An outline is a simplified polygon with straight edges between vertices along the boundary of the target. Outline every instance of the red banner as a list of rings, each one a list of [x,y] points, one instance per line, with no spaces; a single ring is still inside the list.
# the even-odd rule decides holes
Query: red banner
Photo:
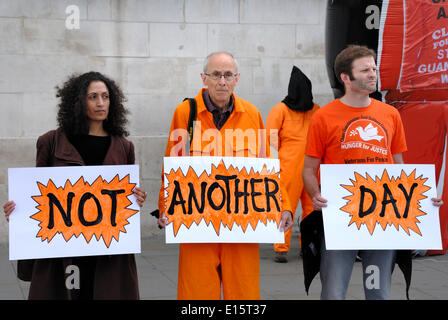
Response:
[[[383,6],[383,21],[379,53],[381,90],[392,89],[398,89],[403,92],[426,89],[448,89],[448,8],[444,1],[434,0],[409,0],[407,1],[391,1]]]

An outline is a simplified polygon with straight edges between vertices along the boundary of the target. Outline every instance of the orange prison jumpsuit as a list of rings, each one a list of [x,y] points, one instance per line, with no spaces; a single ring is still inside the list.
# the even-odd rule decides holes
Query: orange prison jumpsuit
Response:
[[[224,299],[260,299],[259,272],[259,245],[255,243],[180,243],[178,279],[178,299],[221,299],[221,281]],[[252,104],[233,95],[234,101],[234,108],[229,118],[219,132],[222,142],[218,139],[210,137],[218,133],[211,113],[207,111],[202,95],[203,91],[208,89],[202,89],[196,97],[197,107],[197,116],[193,140],[190,151],[190,156],[235,156],[258,157],[269,157],[269,150],[266,137],[257,135],[257,143],[251,143],[246,139],[243,145],[237,145],[234,138],[226,140],[225,130],[241,129],[243,133],[247,129],[257,130],[265,128],[259,111]],[[169,135],[178,128],[186,129],[189,115],[189,102],[185,101],[178,105],[174,112]],[[165,156],[177,156],[181,155],[178,147],[180,143],[176,141],[168,141]],[[160,212],[164,211],[164,185],[162,172],[162,184],[159,196],[159,208]],[[282,210],[290,210],[289,203],[286,195],[282,192]]]
[[[313,211],[313,207],[312,202],[305,190],[302,178],[302,173],[304,162],[306,141],[309,123],[312,115],[319,109],[319,105],[315,104],[313,108],[306,112],[295,111],[290,109],[285,103],[281,102],[273,107],[267,118],[266,127],[269,139],[269,144],[278,150],[278,157],[280,160],[280,173],[281,181],[287,193],[292,210],[293,218],[299,201],[301,201],[302,211],[302,220]],[[274,250],[278,252],[288,252],[290,248],[290,244],[292,228],[285,232],[285,243],[274,244]],[[279,131],[270,131],[274,129]]]

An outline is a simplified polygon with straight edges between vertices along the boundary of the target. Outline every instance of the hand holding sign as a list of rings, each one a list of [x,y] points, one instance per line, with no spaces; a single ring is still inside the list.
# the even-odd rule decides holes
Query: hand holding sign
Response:
[[[435,198],[431,198],[431,202],[432,201],[434,206],[439,207],[443,205],[444,203],[440,195],[436,195],[438,196]]]
[[[327,201],[326,199],[322,197],[320,193],[319,193],[314,196],[313,195],[312,201],[314,209],[320,211],[327,206]]]
[[[16,205],[14,201],[10,200],[3,206],[6,220],[9,222],[9,217],[11,213],[12,213],[15,208]]]
[[[147,192],[145,192],[145,190],[141,188],[136,186],[132,191],[136,198],[137,202],[140,207],[143,207],[143,203],[145,202],[147,196]]]
[[[280,231],[283,232],[287,231],[288,230],[293,227],[294,221],[293,223],[292,213],[289,211],[283,211],[281,216],[280,227]]]

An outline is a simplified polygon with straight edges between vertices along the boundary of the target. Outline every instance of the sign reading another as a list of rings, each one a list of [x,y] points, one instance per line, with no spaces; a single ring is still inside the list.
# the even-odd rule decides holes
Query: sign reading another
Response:
[[[166,243],[187,242],[249,242],[280,243],[284,242],[284,233],[279,231],[279,226],[281,215],[281,205],[279,159],[237,157],[164,157],[165,191],[165,214],[168,219],[166,230]]]

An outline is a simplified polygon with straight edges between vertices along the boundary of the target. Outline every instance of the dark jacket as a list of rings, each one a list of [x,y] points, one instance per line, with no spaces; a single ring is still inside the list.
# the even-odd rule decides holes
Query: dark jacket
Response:
[[[320,266],[321,238],[324,231],[321,211],[314,211],[304,218],[300,224],[301,239],[302,247],[302,254],[304,278],[305,289],[308,295],[309,288],[312,281],[316,275],[320,270]],[[403,272],[406,284],[406,296],[409,301],[409,291],[412,273],[412,259],[411,250],[397,250],[396,259],[396,263],[402,272]]]
[[[98,256],[90,257],[95,265],[95,271],[93,287],[93,299],[139,299],[138,278],[134,254],[124,254],[122,255]],[[29,265],[32,260],[20,261],[18,265],[18,274],[21,279],[28,277],[31,281],[29,293],[29,299],[71,299],[73,293],[66,289],[66,279],[71,273],[66,274],[66,267],[72,264],[73,258],[62,258],[35,259],[29,275],[23,274],[23,267],[25,263]],[[84,165],[82,158],[61,129],[48,131],[37,139],[36,167]],[[112,136],[110,146],[104,160],[103,165],[113,165],[134,164],[135,160],[133,143],[122,137]]]

